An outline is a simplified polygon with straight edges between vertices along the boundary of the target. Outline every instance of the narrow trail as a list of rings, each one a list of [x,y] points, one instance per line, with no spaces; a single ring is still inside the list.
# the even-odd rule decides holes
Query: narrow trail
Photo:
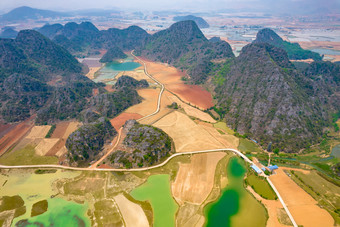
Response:
[[[234,153],[250,164],[256,166],[255,163],[238,150],[230,148],[217,149],[207,150],[201,150],[197,151],[176,153],[167,158],[165,161],[157,165],[149,167],[133,169],[103,169],[97,168],[97,165],[103,161],[107,156],[111,154],[119,143],[121,138],[122,126],[118,132],[118,139],[112,149],[108,152],[100,159],[96,162],[89,168],[83,168],[73,167],[58,165],[22,165],[12,166],[0,165],[0,169],[19,169],[42,168],[55,168],[68,170],[85,171],[94,171],[117,172],[134,172],[145,171],[161,167],[165,165],[172,159],[178,156],[185,155],[208,153],[226,151],[230,151]],[[138,60],[143,63],[144,67],[144,71],[147,76],[161,86],[161,90],[158,97],[157,109],[152,113],[137,120],[140,121],[156,114],[160,111],[161,97],[163,93],[165,88],[163,84],[159,81],[150,75],[147,71],[147,67],[145,62],[133,54],[134,50],[130,54]],[[260,175],[265,177],[277,195],[279,199],[291,221],[294,227],[298,227],[294,219],[285,203],[276,188],[267,175],[262,172]]]

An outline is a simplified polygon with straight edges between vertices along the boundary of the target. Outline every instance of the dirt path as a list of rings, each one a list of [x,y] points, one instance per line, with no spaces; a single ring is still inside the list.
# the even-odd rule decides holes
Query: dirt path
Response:
[[[122,129],[121,127],[118,131],[117,139],[115,144],[111,149],[110,151],[109,151],[102,157],[96,162],[89,167],[88,169],[97,169],[97,165],[98,165],[107,157],[113,152],[118,144],[119,144],[121,136]]]

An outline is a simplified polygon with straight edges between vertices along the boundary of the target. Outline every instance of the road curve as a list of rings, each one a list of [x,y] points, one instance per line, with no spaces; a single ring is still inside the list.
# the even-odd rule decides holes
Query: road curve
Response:
[[[85,168],[73,167],[58,165],[24,165],[12,166],[0,165],[0,169],[15,169],[38,168],[55,168],[68,170],[85,171],[90,171],[125,172],[132,172],[145,171],[161,167],[168,163],[172,158],[182,155],[187,155],[216,152],[227,151],[231,151],[252,165],[256,165],[251,160],[238,150],[230,148],[221,149],[203,150],[197,151],[176,153],[167,158],[165,161],[157,165],[149,167],[134,169],[101,169],[97,168],[97,164],[104,160],[114,149],[118,145],[120,138],[122,128],[120,127],[117,141],[113,148],[99,160],[95,163],[89,168]],[[161,86],[161,90],[158,97],[157,107],[156,111],[137,120],[140,121],[154,115],[158,113],[160,109],[161,97],[164,90],[164,85],[156,79],[150,75],[147,71],[146,63],[142,60],[133,54],[134,50],[132,50],[130,54],[143,63],[144,67],[144,71],[147,76]],[[275,186],[268,177],[263,173],[259,174],[264,176],[273,189],[277,195],[279,199],[291,221],[294,227],[298,227],[295,221]]]
[[[154,81],[159,85],[161,86],[161,90],[158,97],[157,107],[156,111],[150,114],[138,119],[138,121],[140,121],[156,114],[160,111],[161,97],[163,93],[165,88],[163,84],[159,81],[150,75],[147,70],[146,63],[141,59],[133,54],[134,50],[132,50],[131,53],[132,56],[134,57],[144,65],[144,72],[148,77]]]

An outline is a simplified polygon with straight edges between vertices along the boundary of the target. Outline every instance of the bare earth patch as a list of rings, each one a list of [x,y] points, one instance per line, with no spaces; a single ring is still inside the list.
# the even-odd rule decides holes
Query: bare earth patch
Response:
[[[0,139],[0,154],[2,154],[5,152],[15,144],[22,138],[23,138],[28,131],[34,126],[34,120],[33,122],[34,117],[30,117],[32,118],[26,120],[26,121],[20,123],[13,128],[5,135]]]
[[[287,176],[282,169],[277,169],[275,175],[270,176],[271,181],[275,186],[283,199],[296,222],[299,225],[315,227],[322,226],[334,226],[334,221],[331,215],[325,210],[319,207],[314,199],[294,182],[294,181]]]
[[[89,67],[89,71],[86,75],[86,77],[87,77],[92,80],[93,78],[94,80],[94,76],[96,72],[101,68],[99,67]]]
[[[212,97],[210,93],[201,87],[197,85],[189,85],[184,83],[181,79],[182,76],[185,76],[185,73],[181,72],[174,67],[169,66],[165,64],[152,62],[142,59],[146,62],[148,73],[165,85],[165,88],[179,96],[184,101],[189,103],[202,109],[206,109],[211,107],[214,105]]]
[[[224,146],[203,128],[197,124],[186,115],[177,111],[175,111],[165,116],[158,121],[153,124],[154,126],[159,128],[163,130],[174,140],[175,146],[177,152],[185,152],[211,149],[224,148]]]
[[[116,117],[110,120],[112,126],[117,130],[123,126],[127,120],[133,119],[137,119],[136,120],[142,117],[142,115],[134,113],[124,113],[126,112],[122,113]]]
[[[190,164],[180,164],[179,170],[175,180],[172,184],[172,193],[174,197],[181,206],[185,202],[189,202],[195,204],[202,204],[206,199],[209,195],[213,187],[214,183],[214,178],[216,166],[219,160],[221,160],[226,154],[223,152],[217,152],[219,153],[201,154],[197,154],[192,156]]]
[[[148,227],[149,223],[145,214],[142,208],[138,205],[134,203],[129,200],[124,196],[120,194],[114,197],[114,198],[124,219],[126,226],[127,227]]]
[[[132,106],[125,111],[125,112],[130,113],[136,113],[140,115],[145,116],[152,113],[156,110],[157,106],[157,103],[158,95],[160,91],[160,89],[141,89],[137,91],[139,95],[143,98],[143,101],[140,103],[136,105]]]

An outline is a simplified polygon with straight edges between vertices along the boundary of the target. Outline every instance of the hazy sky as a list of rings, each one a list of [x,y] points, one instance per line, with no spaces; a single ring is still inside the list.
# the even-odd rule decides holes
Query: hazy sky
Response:
[[[280,10],[280,8],[288,8],[294,6],[294,10],[303,10],[310,9],[315,10],[327,8],[339,13],[340,5],[340,0],[0,0],[0,10],[7,11],[20,6],[30,6],[35,8],[57,10],[72,10],[96,8],[101,9],[111,9],[113,8],[141,10],[163,10],[180,9],[184,11],[207,10],[245,8],[267,9],[271,7],[276,10]]]

